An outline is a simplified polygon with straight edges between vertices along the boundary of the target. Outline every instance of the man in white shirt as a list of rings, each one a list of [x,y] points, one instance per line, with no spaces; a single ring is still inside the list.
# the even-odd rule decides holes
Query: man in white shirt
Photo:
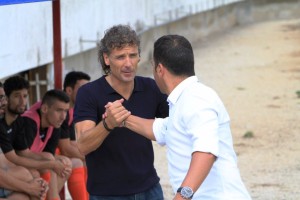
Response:
[[[199,82],[194,71],[194,57],[192,47],[190,43],[186,38],[176,35],[167,35],[158,39],[154,45],[154,68],[153,72],[155,80],[161,91],[168,95],[169,109],[169,118],[158,118],[154,120],[144,119],[134,116],[122,106],[123,100],[119,100],[112,103],[107,103],[105,116],[110,127],[119,126],[124,126],[152,140],[156,140],[161,145],[167,145],[167,150],[168,166],[170,179],[175,195],[174,200],[184,199],[219,200],[246,200],[251,199],[241,179],[236,160],[229,123],[230,121],[228,114],[222,102],[215,91]]]

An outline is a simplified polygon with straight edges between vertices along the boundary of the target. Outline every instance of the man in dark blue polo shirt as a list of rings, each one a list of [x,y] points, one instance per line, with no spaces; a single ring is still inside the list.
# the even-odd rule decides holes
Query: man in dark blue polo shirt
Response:
[[[86,155],[86,160],[88,171],[88,189],[91,200],[109,199],[118,200],[136,199],[145,200],[162,200],[163,196],[161,187],[159,183],[159,178],[154,167],[154,153],[151,141],[123,127],[111,128],[115,126],[114,121],[109,117],[103,120],[102,116],[105,111],[105,106],[108,102],[112,102],[121,98],[125,99],[123,105],[135,115],[145,118],[152,119],[156,117],[166,117],[168,113],[167,97],[160,92],[154,80],[149,78],[136,76],[137,67],[140,60],[140,41],[135,31],[128,26],[119,25],[111,28],[106,32],[104,37],[100,42],[98,56],[105,75],[98,79],[82,86],[78,91],[75,105],[74,120],[78,141],[79,150]]]

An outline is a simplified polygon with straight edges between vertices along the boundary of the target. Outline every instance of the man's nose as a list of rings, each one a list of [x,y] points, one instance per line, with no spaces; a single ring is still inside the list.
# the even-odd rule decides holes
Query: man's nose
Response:
[[[21,104],[26,104],[27,100],[27,97],[20,97],[20,100]]]
[[[132,58],[129,57],[131,56],[126,56],[125,61],[126,66],[131,66],[132,64]]]
[[[66,118],[67,113],[65,112],[63,112],[61,116],[61,119],[63,120],[67,119]]]

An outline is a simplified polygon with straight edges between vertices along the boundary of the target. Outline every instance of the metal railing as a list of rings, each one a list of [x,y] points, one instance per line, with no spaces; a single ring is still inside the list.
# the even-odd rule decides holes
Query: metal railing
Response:
[[[205,11],[210,10],[230,4],[236,2],[241,1],[243,0],[207,0],[205,1],[200,1],[199,3],[191,5],[185,6],[181,6],[172,10],[154,15],[154,26],[156,26],[174,21],[175,21],[181,18]]]

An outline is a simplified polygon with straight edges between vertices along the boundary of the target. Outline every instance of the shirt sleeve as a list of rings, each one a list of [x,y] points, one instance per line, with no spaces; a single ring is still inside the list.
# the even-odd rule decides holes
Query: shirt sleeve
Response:
[[[66,118],[62,124],[60,128],[61,129],[60,134],[60,138],[63,139],[70,138],[70,134],[68,122],[69,120],[69,118]]]
[[[35,122],[35,121],[30,118],[23,116],[22,119],[23,117],[24,125],[24,131],[25,139],[27,143],[29,150],[34,141],[35,137],[37,133],[37,126]]]
[[[219,125],[218,120],[218,112],[211,103],[202,101],[204,102],[200,102],[196,105],[182,106],[182,113],[185,109],[185,114],[182,119],[186,125],[185,127],[186,134],[191,138],[192,142],[192,151],[208,152],[213,154],[218,157],[219,153],[219,144],[218,129]]]
[[[91,90],[91,89],[86,87],[87,83],[86,85],[81,86],[78,90],[76,98],[76,101],[74,109],[74,117],[73,122],[75,123],[86,120],[90,120],[96,122],[94,123],[98,123],[98,119],[99,119],[98,113],[97,102],[94,101],[94,96]]]
[[[6,135],[6,130],[2,124],[0,124],[0,146],[4,154],[5,153],[12,151],[13,149],[11,142],[7,134]]]
[[[165,137],[167,129],[167,125],[169,117],[168,119],[168,117],[166,118],[156,118],[154,121],[153,125],[152,129],[153,127],[153,132],[156,140],[158,144],[162,146],[166,144]]]
[[[57,148],[60,137],[60,135],[61,129],[53,129],[53,132],[44,149],[43,152],[48,152],[54,155],[55,153],[56,148]]]
[[[76,141],[76,136],[74,123],[72,121],[72,123],[69,127],[69,132],[71,142],[72,141]]]
[[[13,123],[11,127],[9,127],[9,132],[8,134],[8,129],[3,125],[5,124],[1,124],[0,136],[0,145],[2,149],[3,153],[7,153],[13,150],[20,151],[28,148],[28,146],[25,137],[25,133],[23,121],[21,117],[18,117]]]
[[[20,115],[15,121],[13,124],[13,139],[12,143],[13,147],[16,151],[20,151],[24,150],[28,148],[28,146],[25,134],[25,126],[23,118]]]

